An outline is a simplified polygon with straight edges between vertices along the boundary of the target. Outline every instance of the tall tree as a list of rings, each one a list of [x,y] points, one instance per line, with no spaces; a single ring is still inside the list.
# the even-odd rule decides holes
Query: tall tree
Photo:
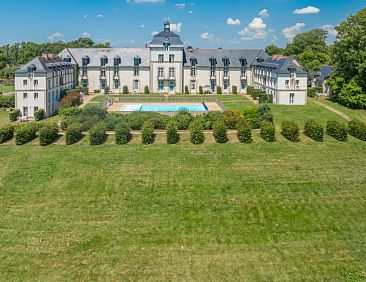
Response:
[[[273,44],[270,45],[265,48],[265,52],[271,56],[274,55],[283,55],[284,53],[284,49],[281,48]]]

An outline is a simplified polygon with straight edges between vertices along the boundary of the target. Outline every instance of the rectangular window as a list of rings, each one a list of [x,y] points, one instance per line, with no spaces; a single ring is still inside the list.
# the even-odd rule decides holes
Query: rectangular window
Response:
[[[211,67],[210,72],[211,77],[216,77],[216,68],[215,67]]]
[[[85,76],[87,76],[87,68],[85,67],[83,67],[82,71],[82,75]]]
[[[228,67],[224,67],[224,77],[228,77],[229,73]]]
[[[82,84],[84,88],[88,87],[88,80],[84,79],[83,81],[82,79]]]
[[[140,67],[136,66],[134,68],[134,76],[138,76],[139,74],[139,68]]]
[[[34,108],[34,112],[38,111],[39,108],[36,106]]]
[[[285,86],[289,86],[289,80],[285,80]]]
[[[106,85],[106,80],[101,80],[101,89],[105,89]]]
[[[139,81],[138,80],[134,80],[133,86],[134,90],[135,93],[139,92]]]
[[[196,67],[191,67],[191,76],[195,76],[196,74]]]
[[[38,80],[34,80],[34,86],[38,86]]]
[[[27,80],[23,80],[23,86],[27,86]]]
[[[229,86],[229,81],[228,80],[224,80],[224,90],[228,90]]]
[[[28,97],[27,93],[23,93],[23,99],[27,99]]]
[[[114,68],[114,77],[118,77],[119,75],[119,70],[118,66]]]
[[[244,78],[246,77],[246,69],[244,66],[241,70],[241,77]]]
[[[169,61],[170,63],[174,63],[175,58],[174,54],[170,54],[169,57]]]
[[[164,55],[163,54],[159,54],[158,57],[158,61],[159,63],[163,63],[164,61]]]
[[[170,81],[169,86],[170,93],[171,92],[173,92],[175,87],[175,82],[174,81]]]
[[[296,81],[296,86],[299,86],[299,82],[301,81],[297,80]]]
[[[191,90],[196,90],[196,81],[191,81]]]
[[[26,117],[28,116],[28,107],[23,107],[23,116]]]
[[[119,80],[115,80],[114,83],[114,89],[119,89],[120,84]]]
[[[295,93],[290,93],[289,103],[292,104],[294,103],[294,97]]]
[[[164,76],[164,69],[162,68],[158,68],[158,76],[159,78],[163,78]]]
[[[214,92],[215,92],[216,84],[216,80],[213,79],[213,81],[212,79],[210,83],[211,87],[211,91]]]
[[[104,77],[105,77],[106,73],[106,71],[103,67],[103,69],[101,69],[101,76]]]
[[[169,76],[170,78],[174,78],[175,76],[175,69],[173,68],[169,68]]]
[[[246,86],[246,82],[242,81],[241,84],[241,90],[245,90]]]
[[[159,91],[163,91],[164,89],[164,82],[160,82],[159,81],[158,86]]]
[[[38,93],[34,93],[34,99],[38,99]]]

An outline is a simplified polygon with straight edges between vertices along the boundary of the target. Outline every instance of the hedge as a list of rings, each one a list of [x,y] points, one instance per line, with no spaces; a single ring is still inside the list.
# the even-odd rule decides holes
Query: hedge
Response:
[[[18,109],[14,109],[15,110],[11,110],[9,113],[9,120],[12,122],[17,121],[18,117],[22,116],[21,115],[21,111]]]
[[[257,109],[253,107],[254,108],[249,108],[244,110],[243,112],[243,116],[246,121],[250,123],[252,127],[254,126],[256,121],[257,115]]]
[[[167,143],[170,144],[176,144],[179,142],[180,138],[178,131],[178,126],[175,121],[171,121],[166,127]]]
[[[298,125],[293,121],[284,121],[281,126],[282,130],[281,132],[284,137],[289,140],[293,142],[300,142],[299,135],[300,134]]]
[[[35,139],[36,138],[37,128],[38,127],[33,124],[28,124],[20,126],[15,130],[15,135],[16,145],[22,145],[27,143]]]
[[[221,112],[215,111],[211,111],[213,112],[209,112],[203,115],[204,125],[204,129],[209,130],[213,129],[214,124],[219,121],[224,121],[224,114]]]
[[[105,119],[105,123],[108,131],[115,131],[115,130],[119,124],[123,123],[127,123],[127,117],[128,116],[117,113],[108,113]]]
[[[153,123],[149,121],[148,121],[146,122],[145,122],[142,128],[142,134],[141,136],[142,144],[144,144],[146,145],[154,143],[155,140],[154,127]]]
[[[14,108],[15,106],[15,95],[5,96],[0,93],[0,108]]]
[[[266,122],[273,123],[273,116],[271,112],[271,108],[269,104],[260,104],[257,109],[256,120],[253,127],[256,128],[260,128],[261,124],[261,123]]]
[[[366,123],[363,122],[357,119],[353,119],[355,120],[349,121],[348,126],[348,131],[350,135],[360,140],[365,141],[366,141]]]
[[[274,142],[276,141],[275,132],[275,128],[273,124],[269,122],[263,122],[261,125],[261,129],[260,134],[263,139],[267,142]]]
[[[39,138],[40,144],[41,146],[45,146],[50,144],[54,142],[58,137],[58,125],[55,123],[51,123],[53,124],[46,124],[42,126],[39,132]]]
[[[165,122],[166,116],[163,116],[158,113],[150,112],[141,112],[137,111],[124,116],[120,115],[120,119],[121,119],[129,124],[132,130],[141,130],[145,122],[150,121],[154,124],[154,128],[157,129],[164,129],[166,121]],[[109,113],[107,119],[109,119]]]
[[[329,120],[327,123],[326,130],[326,134],[334,138],[339,141],[347,141],[347,128],[345,124],[339,121],[335,120]]]
[[[8,141],[13,138],[14,134],[14,127],[11,125],[5,125],[1,127],[0,128],[0,144],[1,144]]]
[[[187,111],[179,111],[174,118],[174,119],[177,123],[179,131],[180,130],[186,130],[188,129],[190,124],[193,119],[193,117],[191,113]]]
[[[120,145],[129,143],[132,138],[131,130],[127,123],[121,123],[117,125],[115,129],[115,140],[116,144]]]
[[[236,129],[237,127],[238,122],[242,119],[242,114],[239,112],[241,111],[233,110],[228,110],[224,112],[224,121],[227,127],[227,128],[232,129]]]
[[[150,87],[146,86],[144,88],[144,94],[149,94],[150,93],[149,88]]]
[[[272,94],[259,94],[257,97],[258,100],[260,104],[267,103],[273,103],[273,98]]]
[[[232,86],[232,93],[234,94],[238,94],[238,90],[237,86]]]
[[[253,141],[252,138],[252,129],[251,125],[247,120],[243,119],[238,123],[237,134],[237,136],[240,142],[245,143],[250,143]]]
[[[184,93],[186,94],[190,94],[189,91],[189,89],[187,85],[186,85],[184,89],[185,89]]]
[[[215,123],[213,127],[213,135],[217,143],[226,143],[229,141],[227,135],[227,128],[224,122],[220,121],[219,121]]]
[[[61,108],[59,111],[59,115],[63,117],[76,116],[80,115],[82,113],[82,109],[77,107],[69,107],[65,108]]]
[[[203,87],[201,86],[199,86],[199,94],[203,94]]]
[[[221,86],[217,86],[217,94],[222,94],[222,90]]]
[[[129,91],[127,86],[123,86],[123,94],[129,94]]]
[[[310,119],[305,122],[304,133],[305,135],[314,140],[318,142],[323,142],[324,133],[324,129],[322,125],[319,122],[319,121],[312,119]]]
[[[38,121],[43,120],[45,116],[45,112],[44,109],[40,109],[34,112],[34,117],[36,121]]]
[[[107,129],[105,124],[101,122],[93,126],[90,130],[90,135],[89,137],[90,145],[98,145],[102,144],[106,141],[107,137],[106,131]]]
[[[252,96],[253,94],[254,88],[251,86],[247,86],[247,95]]]
[[[190,139],[192,144],[196,144],[195,145],[204,143],[205,139],[204,133],[203,132],[203,128],[201,123],[196,121],[191,123],[189,128],[190,132]]]
[[[82,137],[82,126],[78,123],[74,123],[67,127],[66,132],[66,145],[69,145],[77,143]]]

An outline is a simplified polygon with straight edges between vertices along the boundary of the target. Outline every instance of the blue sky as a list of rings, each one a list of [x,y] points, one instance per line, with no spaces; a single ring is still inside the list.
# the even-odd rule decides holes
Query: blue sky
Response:
[[[157,0],[38,0],[34,1],[26,0],[1,0],[2,15],[0,19],[0,45],[23,41],[43,42],[60,40],[69,41],[83,36],[90,37],[97,42],[109,41],[115,47],[142,47],[151,40],[151,33],[162,30],[163,18],[169,18],[174,25],[173,27],[181,36],[186,45],[197,47],[263,48],[271,42],[282,47],[296,34],[314,28],[322,27],[330,31],[330,41],[334,36],[334,27],[353,13],[366,6],[366,0],[320,0],[314,1],[292,0],[189,0],[185,1]]]

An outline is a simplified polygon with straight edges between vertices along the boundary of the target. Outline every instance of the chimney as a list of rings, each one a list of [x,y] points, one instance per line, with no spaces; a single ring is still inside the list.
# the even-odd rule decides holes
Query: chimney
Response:
[[[42,57],[48,60],[55,58],[57,55],[56,54],[44,53],[43,52]]]

